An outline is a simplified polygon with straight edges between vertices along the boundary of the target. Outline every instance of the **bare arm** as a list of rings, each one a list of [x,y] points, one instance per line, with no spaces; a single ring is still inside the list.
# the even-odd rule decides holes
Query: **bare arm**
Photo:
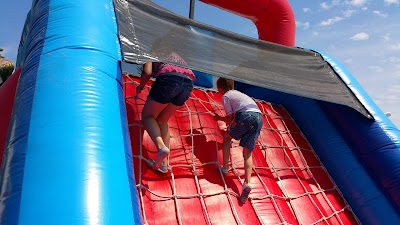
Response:
[[[140,79],[140,83],[138,87],[137,85],[136,92],[138,94],[142,91],[144,87],[151,77],[152,71],[152,62],[148,62],[144,64],[143,67],[142,73]]]
[[[234,115],[232,114],[225,116],[220,116],[216,114],[214,117],[215,120],[219,120],[223,121],[227,123],[229,123],[234,119]]]

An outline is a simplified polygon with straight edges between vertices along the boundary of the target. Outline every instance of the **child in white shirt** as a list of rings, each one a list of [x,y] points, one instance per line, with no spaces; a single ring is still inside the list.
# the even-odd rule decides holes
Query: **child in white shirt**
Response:
[[[217,81],[217,86],[218,90],[222,95],[223,104],[225,109],[226,114],[225,118],[215,114],[215,119],[224,121],[229,124],[227,130],[224,134],[223,149],[223,165],[221,169],[223,174],[226,175],[229,169],[229,157],[232,137],[233,138],[240,141],[239,145],[243,147],[243,151],[245,174],[245,180],[243,184],[240,200],[244,204],[247,200],[250,192],[252,188],[250,182],[253,164],[252,156],[252,152],[254,149],[256,141],[259,137],[262,126],[262,115],[260,110],[254,100],[245,94],[234,89],[234,81],[224,78],[219,78]]]

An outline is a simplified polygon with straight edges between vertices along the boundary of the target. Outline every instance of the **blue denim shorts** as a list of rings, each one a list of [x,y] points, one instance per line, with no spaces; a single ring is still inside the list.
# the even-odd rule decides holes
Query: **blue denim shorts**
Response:
[[[255,145],[260,133],[262,126],[262,114],[258,112],[237,112],[234,119],[228,128],[228,134],[233,138],[240,141],[239,145],[250,150],[254,150]]]
[[[155,82],[152,85],[149,95],[152,99],[162,104],[172,103],[177,106],[182,106],[189,97],[193,89],[194,84],[192,80],[182,75],[176,74],[164,74],[157,77]]]

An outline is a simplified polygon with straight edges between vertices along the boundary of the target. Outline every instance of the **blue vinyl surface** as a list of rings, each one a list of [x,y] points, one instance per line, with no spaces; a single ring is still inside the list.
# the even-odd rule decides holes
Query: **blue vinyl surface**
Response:
[[[17,65],[23,68],[19,83],[4,156],[1,178],[1,224],[82,225],[91,224],[118,225],[142,223],[132,168],[132,161],[125,106],[121,84],[120,49],[113,0],[70,1],[66,0],[34,0],[22,34]],[[251,96],[284,106],[307,138],[357,216],[363,224],[400,224],[400,132],[372,100],[355,79],[341,64],[329,56],[322,53],[324,57],[373,116],[374,120],[367,118],[349,107],[309,99],[238,83],[235,87]],[[197,75],[201,86],[212,84],[212,76]]]
[[[114,9],[112,0],[69,1],[65,0],[35,0],[24,29],[27,33],[19,60],[23,69],[17,93],[12,119],[11,135],[7,144],[5,169],[2,178],[6,188],[2,188],[2,202],[6,210],[1,211],[2,224],[39,224],[43,225],[66,224],[78,225],[83,224],[136,224],[141,223],[133,177],[126,115],[122,93],[120,60],[121,56]]]

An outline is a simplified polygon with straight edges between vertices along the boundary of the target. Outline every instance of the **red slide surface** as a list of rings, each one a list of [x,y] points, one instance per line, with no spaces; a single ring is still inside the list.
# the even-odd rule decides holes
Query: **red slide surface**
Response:
[[[263,113],[263,128],[253,155],[254,167],[251,180],[253,188],[247,203],[241,204],[238,198],[244,177],[242,150],[236,141],[232,143],[231,156],[231,169],[225,178],[217,168],[222,162],[222,138],[217,121],[213,120],[212,113],[224,114],[220,96],[217,92],[195,89],[190,98],[175,114],[169,121],[171,140],[170,166],[167,174],[156,172],[148,168],[143,157],[155,158],[157,150],[141,124],[141,112],[150,87],[146,87],[140,95],[136,96],[135,90],[139,82],[138,78],[131,76],[124,76],[124,88],[134,162],[134,171],[144,224],[253,224],[356,224],[353,214],[315,154],[312,148],[288,113],[283,107],[258,100],[259,106]]]
[[[19,78],[21,72],[21,68],[18,68],[0,87],[0,164],[2,163],[2,159],[6,141],[7,138],[9,125],[12,114],[13,107],[14,103],[15,95]]]

